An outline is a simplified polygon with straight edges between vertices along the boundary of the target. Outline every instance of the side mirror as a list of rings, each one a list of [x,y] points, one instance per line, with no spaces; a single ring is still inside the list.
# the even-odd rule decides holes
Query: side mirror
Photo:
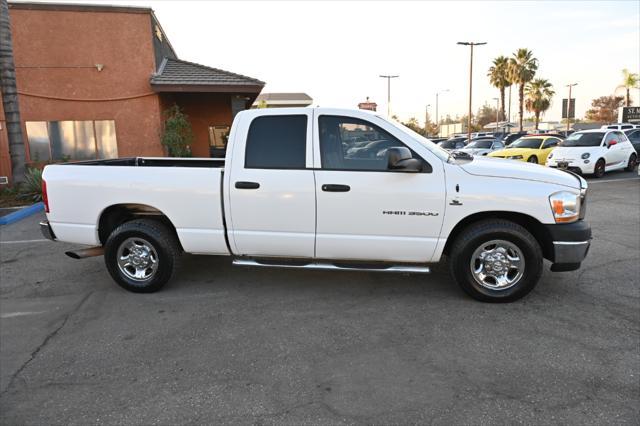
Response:
[[[412,158],[411,151],[405,147],[393,147],[387,149],[387,169],[392,170],[415,173],[422,171],[422,163],[420,160]]]

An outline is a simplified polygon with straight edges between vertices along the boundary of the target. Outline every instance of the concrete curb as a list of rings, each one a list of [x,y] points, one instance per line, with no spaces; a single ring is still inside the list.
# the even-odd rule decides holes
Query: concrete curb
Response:
[[[36,213],[44,209],[44,205],[41,201],[37,203],[23,208],[15,212],[9,214],[0,218],[0,225],[7,225],[16,222],[20,220]]]

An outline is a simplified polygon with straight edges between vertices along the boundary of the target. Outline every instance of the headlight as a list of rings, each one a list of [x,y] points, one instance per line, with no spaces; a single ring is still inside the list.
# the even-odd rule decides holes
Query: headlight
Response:
[[[581,156],[582,159],[588,159],[590,157],[590,153],[583,153]]]
[[[580,208],[580,200],[579,195],[566,191],[563,191],[552,194],[549,198],[551,208],[556,223],[570,223],[578,220]]]
[[[524,157],[521,155],[517,155],[515,156],[509,156],[506,158],[511,159],[521,159]]]

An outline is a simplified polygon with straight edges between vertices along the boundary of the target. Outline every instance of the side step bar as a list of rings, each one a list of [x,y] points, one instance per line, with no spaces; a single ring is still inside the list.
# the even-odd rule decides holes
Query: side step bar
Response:
[[[327,270],[358,271],[381,272],[412,273],[430,273],[430,267],[394,265],[377,267],[349,266],[343,266],[335,265],[330,263],[316,262],[301,264],[273,263],[272,262],[264,263],[254,260],[246,259],[234,259],[232,263],[237,266],[272,267],[273,268],[289,268],[304,269]]]
[[[90,257],[100,256],[104,254],[104,248],[101,246],[96,246],[96,247],[74,250],[65,252],[66,255],[74,259],[82,259]]]

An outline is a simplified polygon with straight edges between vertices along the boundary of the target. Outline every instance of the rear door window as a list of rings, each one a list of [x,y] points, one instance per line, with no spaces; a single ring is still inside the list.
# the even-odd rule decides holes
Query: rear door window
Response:
[[[305,163],[307,142],[306,138],[307,130],[307,115],[275,115],[258,117],[253,120],[250,126],[247,139],[245,155],[245,168],[272,169],[305,169]]]

